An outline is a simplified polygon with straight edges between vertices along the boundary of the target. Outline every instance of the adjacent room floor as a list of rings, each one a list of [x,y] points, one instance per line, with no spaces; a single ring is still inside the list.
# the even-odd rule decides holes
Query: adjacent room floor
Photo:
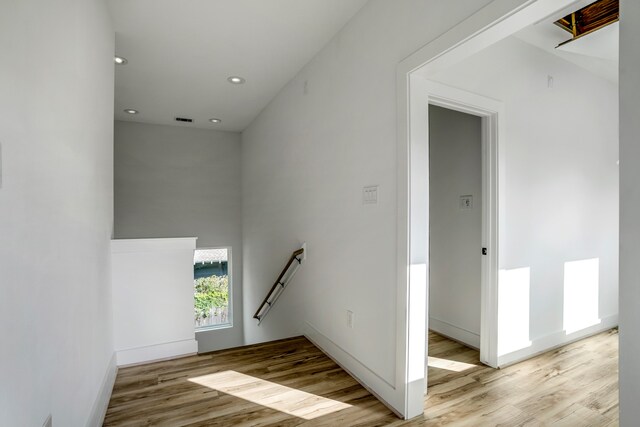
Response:
[[[439,425],[472,426],[495,425],[517,426],[522,425],[613,426],[618,424],[618,341],[617,330],[612,330],[500,370],[495,370],[479,364],[478,352],[430,332],[429,387],[424,416],[409,422],[402,421],[307,340],[302,337],[134,367],[120,369],[105,420],[106,426],[153,425],[182,426],[282,426],[315,425],[352,426],[395,425]]]

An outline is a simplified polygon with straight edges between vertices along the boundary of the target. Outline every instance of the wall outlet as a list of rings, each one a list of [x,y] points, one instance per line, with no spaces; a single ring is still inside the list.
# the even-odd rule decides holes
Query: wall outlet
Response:
[[[347,325],[349,328],[353,328],[354,326],[354,314],[351,310],[347,310]]]

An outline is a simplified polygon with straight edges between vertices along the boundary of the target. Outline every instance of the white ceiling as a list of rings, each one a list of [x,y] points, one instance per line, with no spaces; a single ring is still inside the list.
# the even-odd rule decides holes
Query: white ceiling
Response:
[[[618,51],[619,25],[616,23],[584,36],[561,47],[556,49],[559,44],[570,39],[572,34],[547,21],[527,27],[514,35],[519,39],[549,52],[590,71],[599,76],[616,83],[618,82]]]
[[[617,62],[619,58],[619,23],[616,22],[587,35],[581,37],[571,42],[558,47],[558,50],[605,59]]]
[[[128,65],[116,66],[115,119],[233,131],[244,130],[278,92],[364,5],[368,0],[108,0],[116,31],[116,54],[127,58]],[[245,85],[231,85],[226,79],[234,74],[246,78]],[[194,124],[180,124],[174,121],[175,116],[194,118]],[[138,109],[140,113],[134,116],[123,113],[124,108]],[[207,120],[214,117],[222,119],[223,123],[213,124]]]

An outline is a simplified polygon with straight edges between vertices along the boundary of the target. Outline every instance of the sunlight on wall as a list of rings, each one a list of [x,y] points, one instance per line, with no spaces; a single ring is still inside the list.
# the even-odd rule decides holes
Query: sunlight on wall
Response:
[[[565,262],[564,267],[564,329],[566,334],[570,334],[577,331],[600,323],[599,314],[599,258],[569,262]]]
[[[428,367],[442,369],[457,372],[461,372],[475,367],[478,365],[466,363],[453,360],[445,359],[429,356],[428,359]]]
[[[499,277],[498,314],[498,356],[502,355],[528,347],[532,344],[529,338],[530,285],[530,268],[526,267],[509,270],[499,270]]]
[[[425,321],[426,317],[427,291],[427,269],[426,264],[413,264],[410,266],[409,301],[409,312],[410,318],[408,319],[409,325],[425,325],[425,331],[418,333],[412,333],[410,339],[408,355],[408,382],[412,382],[424,378],[425,372],[426,332],[426,326]]]
[[[234,371],[224,371],[222,372],[191,378],[189,381],[229,395],[297,417],[309,420],[351,407],[351,405],[345,403],[309,393]]]

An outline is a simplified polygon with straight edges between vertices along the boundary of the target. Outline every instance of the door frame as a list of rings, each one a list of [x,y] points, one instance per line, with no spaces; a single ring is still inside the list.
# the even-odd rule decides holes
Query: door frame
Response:
[[[427,342],[426,338],[428,313],[428,186],[428,131],[426,114],[416,116],[415,112],[426,111],[428,103],[418,104],[420,79],[427,80],[437,72],[448,67],[534,23],[547,19],[558,19],[594,0],[494,0],[445,33],[416,51],[398,64],[396,71],[397,105],[397,205],[396,228],[397,232],[396,271],[396,385],[393,389],[404,404],[401,413],[406,419],[421,415],[424,410],[424,401]],[[504,216],[504,196],[498,206],[499,222]],[[504,172],[497,177],[500,192],[504,189]],[[501,253],[493,251],[498,264],[499,269]],[[498,153],[498,159],[504,158],[504,149]]]
[[[499,223],[499,200],[505,196],[499,192],[505,188],[499,184],[499,180],[505,176],[504,156],[500,156],[506,136],[506,126],[504,104],[500,101],[432,81],[428,81],[418,76],[413,84],[418,87],[415,108],[411,111],[412,119],[419,120],[422,116],[427,122],[427,133],[421,137],[429,148],[429,138],[428,109],[430,105],[437,106],[476,116],[482,119],[481,153],[482,175],[482,228],[481,247],[477,248],[481,261],[481,294],[480,361],[485,364],[494,368],[498,368],[497,340],[498,276],[499,230],[502,228]],[[481,248],[487,248],[487,255],[481,255]],[[419,105],[427,105],[425,111]],[[429,166],[427,149],[427,171]],[[428,331],[428,316],[426,322]]]

